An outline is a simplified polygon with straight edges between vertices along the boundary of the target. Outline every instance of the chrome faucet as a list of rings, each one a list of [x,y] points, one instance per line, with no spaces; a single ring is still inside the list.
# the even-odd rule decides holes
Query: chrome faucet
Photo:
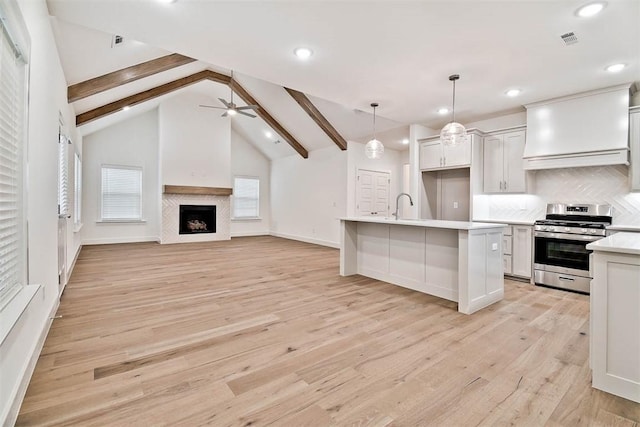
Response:
[[[395,212],[391,215],[395,216],[395,219],[397,220],[400,218],[398,217],[399,201],[400,197],[404,195],[408,197],[409,199],[410,205],[412,206],[414,205],[411,197],[408,193],[404,193],[404,192],[398,195],[396,199],[396,207]]]

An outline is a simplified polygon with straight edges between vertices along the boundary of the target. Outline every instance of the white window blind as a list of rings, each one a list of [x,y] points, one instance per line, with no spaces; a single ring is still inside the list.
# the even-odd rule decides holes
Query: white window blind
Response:
[[[81,214],[82,192],[82,163],[79,154],[75,152],[74,163],[74,224],[78,227],[81,223]]]
[[[69,152],[68,146],[70,142],[65,135],[59,133],[58,156],[58,214],[61,216],[69,216],[69,185],[68,150]]]
[[[142,220],[142,168],[119,166],[102,166],[102,219],[107,221],[112,220]]]
[[[25,114],[26,98],[25,63],[0,20],[0,309],[5,306],[18,292],[26,282],[26,236],[24,222],[25,214],[24,209],[23,150],[25,143]]]
[[[234,201],[233,205],[233,218],[259,218],[259,179],[252,177],[235,177],[234,182],[233,197]]]

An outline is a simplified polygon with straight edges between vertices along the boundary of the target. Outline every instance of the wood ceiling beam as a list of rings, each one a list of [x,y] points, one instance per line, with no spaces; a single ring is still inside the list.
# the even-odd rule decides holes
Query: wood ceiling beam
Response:
[[[101,76],[72,85],[68,87],[68,102],[71,103],[87,97],[119,86],[143,78],[183,65],[196,61],[195,59],[175,53],[115,71]]]
[[[295,150],[304,158],[308,158],[308,151],[284,128],[269,114],[267,110],[258,103],[235,79],[231,81],[232,88],[243,100],[247,105],[255,104],[260,107],[254,112],[266,122],[270,126]]]
[[[205,70],[156,87],[127,97],[77,115],[76,118],[76,126],[79,126],[121,110],[126,106],[133,106],[163,95],[203,80],[208,80],[227,85],[231,87],[247,104],[255,104],[260,107],[254,112],[277,132],[290,146],[304,158],[308,158],[308,151],[262,106],[236,81],[232,81],[231,77],[226,75],[209,70]]]
[[[289,94],[300,106],[314,121],[333,141],[341,150],[347,150],[347,142],[315,106],[311,101],[304,93],[285,87],[285,89]]]
[[[191,85],[203,80],[209,79],[211,70],[205,70],[153,88],[121,99],[94,109],[77,115],[76,118],[76,125],[79,126],[118,111],[127,106],[132,106],[166,94],[189,85]],[[227,85],[230,80],[227,76]]]

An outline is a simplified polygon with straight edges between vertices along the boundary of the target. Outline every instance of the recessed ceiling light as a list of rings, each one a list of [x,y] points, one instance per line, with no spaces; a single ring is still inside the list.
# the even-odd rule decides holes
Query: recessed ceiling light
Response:
[[[605,7],[608,3],[601,1],[595,2],[587,4],[581,7],[576,11],[576,15],[580,17],[591,17],[601,12]]]
[[[401,140],[402,144],[406,145],[409,144],[409,139],[405,138]]]
[[[306,60],[310,58],[313,54],[313,52],[311,49],[304,47],[299,47],[294,50],[294,54],[301,60]]]
[[[506,90],[505,94],[510,97],[514,97],[519,95],[521,92],[521,90],[519,89],[511,89],[507,91]]]
[[[272,138],[273,135],[272,132],[268,131],[265,131],[265,136],[268,138]]]
[[[438,114],[439,114],[443,115],[448,113],[450,109],[442,107],[444,108],[441,108],[437,110]]]
[[[124,111],[128,111],[130,108],[130,106],[125,106],[121,109]]]
[[[178,0],[157,0],[158,2],[163,3],[173,3],[177,1]]]
[[[619,72],[622,70],[626,67],[626,65],[622,63],[617,63],[619,64],[614,64],[606,67],[605,70],[612,73]]]

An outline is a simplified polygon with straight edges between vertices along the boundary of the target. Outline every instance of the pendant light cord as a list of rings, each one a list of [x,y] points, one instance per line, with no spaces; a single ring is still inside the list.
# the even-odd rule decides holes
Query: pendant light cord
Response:
[[[453,83],[453,88],[452,113],[452,122],[455,122],[455,86],[456,82],[454,78]]]
[[[373,139],[377,139],[376,136],[376,107],[373,107],[373,127]]]

